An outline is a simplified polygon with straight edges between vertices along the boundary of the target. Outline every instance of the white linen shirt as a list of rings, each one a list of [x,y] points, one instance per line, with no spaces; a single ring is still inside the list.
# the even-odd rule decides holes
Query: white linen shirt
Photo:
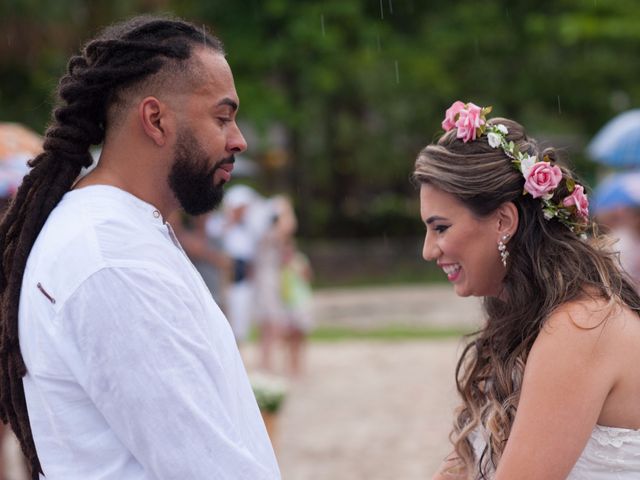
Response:
[[[19,343],[28,372],[23,381],[31,429],[46,480],[201,480],[222,479],[245,480],[280,479],[278,466],[229,324],[157,208],[114,186],[88,186],[67,193],[48,218],[30,254],[22,284],[19,314]]]

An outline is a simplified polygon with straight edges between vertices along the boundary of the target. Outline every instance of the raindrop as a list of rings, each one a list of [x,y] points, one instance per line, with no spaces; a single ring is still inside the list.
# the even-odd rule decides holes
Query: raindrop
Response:
[[[383,2],[383,0],[380,0],[380,5],[381,19],[384,20]]]
[[[562,113],[561,104],[560,100],[560,96],[558,94],[557,98],[558,104],[558,109],[560,116]]]
[[[399,69],[398,62],[399,61],[395,60],[395,67],[396,83],[399,84]]]
[[[325,35],[325,29],[324,18],[324,14],[321,14],[320,17],[321,23],[321,27],[323,38]]]
[[[389,0],[389,10],[390,14],[393,14],[393,7],[392,0]]]

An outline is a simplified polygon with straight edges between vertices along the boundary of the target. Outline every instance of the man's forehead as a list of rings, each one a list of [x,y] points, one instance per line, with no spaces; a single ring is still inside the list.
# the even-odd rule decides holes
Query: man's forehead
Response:
[[[214,97],[216,103],[221,102],[221,105],[234,103],[236,108],[239,102],[236,91],[231,70],[225,58],[222,54],[205,49],[198,49],[194,54],[194,65],[191,66],[197,70],[195,73],[198,79],[197,84],[194,89],[194,93]]]

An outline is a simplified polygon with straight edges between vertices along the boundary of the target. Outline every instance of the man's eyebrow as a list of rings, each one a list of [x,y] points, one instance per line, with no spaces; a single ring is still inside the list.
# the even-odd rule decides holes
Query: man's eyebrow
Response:
[[[443,220],[447,220],[446,219],[445,217],[437,216],[432,216],[428,218],[425,221],[426,224],[429,225],[435,221]]]
[[[230,98],[226,97],[224,98],[218,102],[216,106],[227,106],[231,107],[233,111],[237,111],[238,107],[238,104],[233,100]]]

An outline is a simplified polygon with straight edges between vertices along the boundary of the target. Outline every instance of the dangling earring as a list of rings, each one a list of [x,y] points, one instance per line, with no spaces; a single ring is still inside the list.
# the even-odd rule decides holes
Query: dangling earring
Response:
[[[506,268],[507,264],[507,259],[509,255],[509,251],[508,251],[505,243],[510,237],[509,233],[502,236],[502,237],[498,243],[498,248],[501,259],[502,262],[504,267]]]

